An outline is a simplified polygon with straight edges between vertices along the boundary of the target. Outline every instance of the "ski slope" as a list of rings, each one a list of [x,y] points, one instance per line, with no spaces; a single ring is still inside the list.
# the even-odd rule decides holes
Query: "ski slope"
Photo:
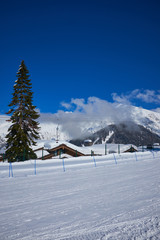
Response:
[[[19,163],[12,163],[13,177],[9,177],[9,164],[0,162],[0,196],[1,200],[0,209],[0,239],[6,240],[51,240],[49,239],[58,240],[119,240],[138,239],[142,240],[151,239],[160,239],[160,176],[159,172],[160,166],[160,152],[146,152],[142,153],[137,153],[111,154],[106,156],[96,157],[84,157],[65,159],[54,159],[45,161],[35,160]]]

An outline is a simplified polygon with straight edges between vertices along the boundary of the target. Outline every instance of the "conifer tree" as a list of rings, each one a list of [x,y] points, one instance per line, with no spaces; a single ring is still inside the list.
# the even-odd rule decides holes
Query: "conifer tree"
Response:
[[[8,130],[8,134],[6,136],[7,140],[6,151],[6,157],[9,162],[22,161],[30,159],[34,159],[37,157],[31,148],[31,145],[36,145],[35,141],[40,137],[38,132],[39,128],[39,124],[36,120],[38,119],[39,115],[35,109],[36,107],[32,104],[33,100],[33,93],[31,90],[32,86],[31,81],[29,78],[29,72],[26,67],[24,61],[22,61],[19,69],[17,75],[17,79],[15,82],[13,95],[11,103],[8,105],[11,109],[6,113],[11,115],[10,119],[11,125]]]

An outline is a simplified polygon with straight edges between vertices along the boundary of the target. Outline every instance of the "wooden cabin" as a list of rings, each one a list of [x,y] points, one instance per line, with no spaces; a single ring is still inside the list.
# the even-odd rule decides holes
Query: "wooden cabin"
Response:
[[[64,144],[61,144],[50,149],[46,149],[49,154],[48,154],[44,156],[43,156],[44,161],[45,159],[49,159],[56,156],[61,156],[62,154],[66,154],[71,156],[74,157],[85,156],[85,154],[79,151],[68,146],[63,143]],[[38,159],[42,159],[42,157],[40,158]]]
[[[136,149],[132,146],[125,151],[123,152],[137,152],[137,149]]]
[[[69,155],[73,157],[85,156],[86,155],[78,151],[77,150],[70,147],[64,144],[60,144],[60,145],[48,150],[49,153],[53,154],[53,156],[55,156],[60,155],[64,153]]]
[[[4,160],[2,155],[0,155],[0,162]]]

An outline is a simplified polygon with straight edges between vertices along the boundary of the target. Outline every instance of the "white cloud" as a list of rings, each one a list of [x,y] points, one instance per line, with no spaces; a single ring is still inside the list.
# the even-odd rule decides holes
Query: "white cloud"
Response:
[[[71,104],[69,103],[61,102],[61,106],[62,106],[67,109],[69,109],[67,110],[71,109]]]
[[[132,103],[129,101],[129,97],[122,94],[120,96],[116,93],[112,93],[112,97],[115,102],[124,104],[129,105]]]
[[[61,126],[62,130],[66,132],[68,134],[73,138],[79,137],[81,134],[87,132],[87,129],[91,128],[97,128],[97,130],[104,127],[108,124],[121,122],[126,120],[131,121],[132,116],[131,112],[131,108],[127,105],[123,105],[116,103],[112,103],[102,99],[95,97],[89,97],[86,101],[82,98],[71,99],[70,103],[65,103],[64,101],[61,105],[67,109],[63,111],[59,110],[56,114],[48,114],[47,119],[52,122]],[[72,113],[68,111],[68,108],[72,109]]]
[[[83,98],[79,99],[78,98],[74,99],[72,97],[71,102],[70,104],[73,105],[73,103],[76,107],[76,110],[80,110],[83,109],[85,101]]]
[[[151,90],[147,89],[143,90],[144,89],[136,89],[126,94],[117,95],[119,94],[113,92],[112,97],[115,102],[117,102],[125,104],[131,104],[131,102],[137,99],[137,100],[141,100],[142,102],[149,103],[160,104],[160,90],[154,91],[156,90]]]
[[[160,93],[158,90],[157,92],[153,90],[147,90],[149,89],[145,90],[141,92],[139,90],[139,93],[137,95],[137,99],[139,99],[143,101],[144,102],[148,103],[152,103],[159,104],[160,102]]]
[[[97,130],[104,127],[109,124],[122,122],[127,121],[133,121],[132,101],[136,99],[147,102],[152,103],[160,103],[160,91],[146,90],[142,90],[136,89],[126,94],[121,94],[120,97],[117,93],[113,93],[112,95],[114,102],[112,103],[102,99],[95,97],[94,96],[90,97],[86,100],[82,98],[72,98],[70,102],[62,102],[61,104],[64,108],[64,110],[59,110],[56,114],[47,114],[47,120],[51,121],[52,123],[59,124],[62,130],[66,132],[71,138],[79,137],[82,133],[87,132],[87,129],[97,128]],[[43,122],[43,113],[41,119]],[[160,111],[158,108],[156,111]]]

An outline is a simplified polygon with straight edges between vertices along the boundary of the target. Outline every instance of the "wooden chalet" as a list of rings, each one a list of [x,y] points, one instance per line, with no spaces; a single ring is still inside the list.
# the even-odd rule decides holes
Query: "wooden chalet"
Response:
[[[0,162],[4,161],[3,160],[3,156],[0,155]]]
[[[137,149],[132,146],[125,151],[123,152],[137,152]]]
[[[42,152],[44,152],[45,151],[46,153],[46,149],[43,148],[45,147],[41,147],[39,148],[34,150],[34,151],[37,155],[38,152],[41,152],[40,156],[41,154],[41,157],[36,156],[39,158],[37,159],[44,159],[42,160],[51,159],[53,156],[54,155],[50,153],[46,154],[42,157]],[[47,151],[48,153],[48,150]],[[39,155],[39,154],[38,153],[38,155]]]
[[[55,156],[63,154],[67,154],[73,157],[85,156],[86,155],[81,152],[77,151],[77,150],[70,147],[64,144],[60,144],[60,145],[50,149],[48,149],[48,151],[51,155],[52,153],[54,157]]]
[[[50,149],[44,149],[50,154],[48,154],[44,156],[43,157],[44,160],[49,159],[56,156],[62,156],[60,155],[64,154],[74,157],[85,156],[85,154],[77,150],[70,147],[63,143]],[[38,158],[41,159],[42,159],[42,157]],[[39,149],[40,150],[43,148]]]

